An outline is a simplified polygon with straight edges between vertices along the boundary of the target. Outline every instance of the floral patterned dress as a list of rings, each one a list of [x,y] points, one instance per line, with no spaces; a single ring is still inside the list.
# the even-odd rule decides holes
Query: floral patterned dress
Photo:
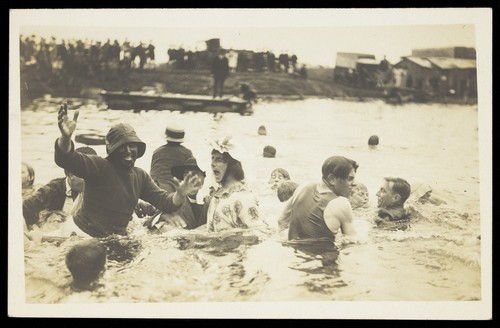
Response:
[[[221,187],[214,191],[208,210],[207,221],[207,228],[209,232],[216,232],[236,228],[268,227],[268,224],[260,214],[258,201],[254,194],[249,190],[244,183],[240,182],[227,188]]]

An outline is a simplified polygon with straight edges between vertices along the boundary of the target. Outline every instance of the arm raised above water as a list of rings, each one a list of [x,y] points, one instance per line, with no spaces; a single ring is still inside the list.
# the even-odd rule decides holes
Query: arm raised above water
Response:
[[[67,103],[63,103],[60,107],[58,114],[58,125],[61,135],[57,140],[57,145],[60,150],[64,153],[69,153],[71,150],[71,137],[74,132],[76,128],[77,120],[79,115],[79,111],[77,109],[74,113],[73,120],[68,119],[68,112]]]

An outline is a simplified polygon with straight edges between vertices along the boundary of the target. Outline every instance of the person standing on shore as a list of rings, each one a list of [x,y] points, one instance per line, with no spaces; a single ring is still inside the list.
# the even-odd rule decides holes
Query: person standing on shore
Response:
[[[214,82],[213,87],[213,98],[220,97],[221,99],[223,94],[224,80],[228,77],[229,73],[229,67],[228,60],[225,56],[222,49],[219,49],[217,55],[214,59],[212,63],[211,71],[213,78]]]
[[[92,156],[76,152],[71,137],[75,130],[79,112],[75,111],[73,120],[69,120],[67,104],[63,103],[58,112],[58,124],[61,134],[55,143],[55,163],[60,167],[83,179],[85,183],[85,191],[81,207],[73,216],[66,221],[61,232],[63,236],[79,235],[85,237],[90,236],[100,238],[114,234],[127,235],[127,227],[139,199],[146,201],[162,211],[171,213],[179,209],[193,190],[198,188],[202,183],[198,177],[191,173],[187,174],[180,183],[176,191],[171,193],[159,188],[148,173],[135,165],[135,160],[145,154],[146,144],[140,140],[132,126],[125,123],[119,123],[112,126],[106,136],[106,147],[108,157]]]

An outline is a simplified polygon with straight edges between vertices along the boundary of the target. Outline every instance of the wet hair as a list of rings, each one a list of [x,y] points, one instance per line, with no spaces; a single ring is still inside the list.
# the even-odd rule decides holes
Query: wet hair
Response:
[[[400,201],[401,205],[402,203],[403,205],[408,198],[411,192],[411,187],[409,183],[405,180],[401,178],[386,177],[383,179],[389,183],[393,183],[392,187],[392,191],[395,193],[399,194],[401,198]]]
[[[96,280],[101,272],[105,269],[105,264],[107,259],[106,248],[102,243],[93,239],[91,240],[86,240],[75,245],[69,250],[66,256],[66,265],[72,276],[74,285],[81,287],[90,284]]]
[[[227,163],[227,168],[221,182],[225,182],[226,178],[230,176],[235,179],[239,181],[240,181],[244,180],[245,176],[241,163],[232,157],[231,157],[229,153],[225,152],[222,155],[224,162]],[[212,155],[215,153],[220,153],[220,152],[214,149],[213,151],[212,149]]]
[[[278,168],[274,169],[271,173],[271,175],[276,172],[277,172],[283,175],[284,179],[286,180],[290,180],[290,174],[285,169],[281,168]]]
[[[283,182],[278,186],[277,191],[277,195],[280,202],[284,202],[288,200],[293,195],[295,191],[298,186],[299,185],[295,182],[289,180]]]
[[[276,154],[276,148],[272,146],[268,145],[264,147],[263,152],[263,157],[268,158],[274,158]]]
[[[352,168],[356,172],[359,165],[355,161],[342,156],[331,156],[325,160],[322,166],[322,175],[323,179],[327,178],[329,174],[333,174],[334,177],[341,179],[347,179]]]
[[[266,127],[264,125],[260,125],[262,126],[259,126],[258,130],[258,134],[261,135],[266,135],[267,133]]]
[[[369,137],[368,141],[368,145],[374,146],[379,144],[379,137],[377,135],[373,135]]]
[[[25,162],[22,162],[22,166],[24,166],[26,167],[30,178],[28,188],[33,186],[35,178],[35,172],[33,167],[29,164]]]

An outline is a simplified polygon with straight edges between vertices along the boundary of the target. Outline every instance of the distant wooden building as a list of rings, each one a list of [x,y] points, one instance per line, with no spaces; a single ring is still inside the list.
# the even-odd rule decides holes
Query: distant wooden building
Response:
[[[451,97],[460,99],[477,98],[477,80],[476,59],[471,59],[444,57],[428,57],[406,56],[394,66],[405,71],[404,78],[400,79],[400,83],[399,87],[411,88],[423,91],[431,97],[440,97],[438,98]]]
[[[358,80],[365,80],[359,77],[359,72],[358,68],[362,67],[367,68],[376,66],[378,67],[379,63],[375,61],[375,56],[371,54],[355,53],[342,52],[338,52],[336,56],[336,63],[334,68],[333,77],[335,82],[342,83],[350,85],[358,85]]]
[[[412,50],[412,56],[417,57],[442,57],[453,58],[472,59],[476,59],[476,51],[474,48],[466,47],[447,47],[445,48],[437,48],[415,49]]]

